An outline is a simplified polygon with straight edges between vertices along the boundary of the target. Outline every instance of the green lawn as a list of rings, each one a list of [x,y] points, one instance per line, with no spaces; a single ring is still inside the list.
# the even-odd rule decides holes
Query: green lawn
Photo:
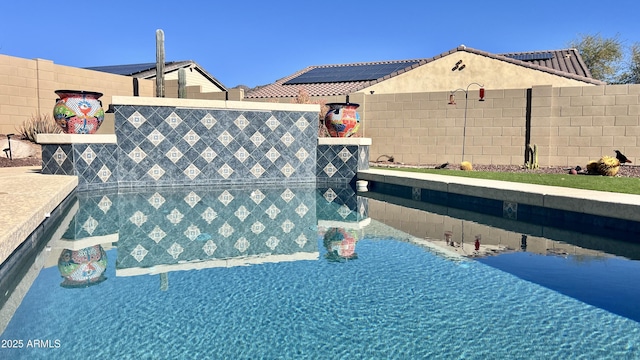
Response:
[[[378,169],[438,174],[443,175],[495,180],[544,185],[582,189],[633,194],[640,194],[640,178],[620,177],[612,177],[588,175],[550,174],[528,173],[489,172],[479,171],[467,171],[443,169],[396,168],[375,168]]]

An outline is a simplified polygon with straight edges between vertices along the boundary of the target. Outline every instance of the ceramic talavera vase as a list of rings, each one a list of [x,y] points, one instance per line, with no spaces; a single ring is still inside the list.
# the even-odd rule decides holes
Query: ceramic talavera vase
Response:
[[[64,133],[73,134],[93,134],[98,130],[104,119],[104,112],[101,101],[98,99],[104,94],[97,92],[74,90],[56,90],[55,92],[59,97],[56,102],[53,112],[55,121],[62,129]]]
[[[350,137],[356,133],[360,125],[360,120],[359,115],[356,110],[359,106],[359,104],[346,102],[347,103],[328,103],[329,110],[325,116],[325,125],[331,137]]]

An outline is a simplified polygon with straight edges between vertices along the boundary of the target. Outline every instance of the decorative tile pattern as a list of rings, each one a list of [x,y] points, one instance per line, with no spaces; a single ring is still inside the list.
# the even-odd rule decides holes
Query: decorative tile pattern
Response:
[[[81,157],[85,162],[88,165],[90,165],[95,158],[96,156],[95,152],[92,150],[90,145],[89,144],[83,152],[82,151]]]
[[[115,233],[119,234],[116,269],[137,268],[149,268],[153,266],[205,261],[213,259],[226,260],[248,256],[254,258],[283,254],[293,254],[301,252],[318,253],[317,228],[318,219],[345,221],[358,221],[366,212],[366,206],[347,183],[329,188],[303,187],[291,186],[284,189],[273,186],[257,188],[230,188],[224,189],[208,187],[190,188],[153,188],[121,189],[95,194],[88,192],[77,193],[80,207],[63,237],[70,240]]]
[[[319,188],[318,193],[316,213],[319,220],[325,220],[345,222],[358,222],[368,217],[368,199],[357,195],[353,188],[347,183],[342,183],[328,188]]]
[[[133,125],[136,129],[140,127],[146,120],[141,114],[136,111],[132,115],[127,118],[127,121]]]
[[[175,129],[182,123],[182,119],[174,112],[172,112],[165,120],[165,121],[171,128]]]
[[[117,144],[43,145],[43,173],[79,175],[79,190],[87,190],[91,184],[110,187],[124,186],[131,187],[165,185],[175,186],[193,184],[231,184],[257,182],[273,183],[282,180],[289,182],[313,183],[316,179],[317,135],[313,124],[317,119],[317,113],[302,111],[263,111],[216,109],[197,109],[154,106],[116,105],[114,106]]]
[[[417,201],[421,201],[421,188],[413,187],[412,188],[412,199]]]
[[[138,164],[146,158],[146,154],[143,150],[138,147],[135,147],[128,155],[132,160]]]
[[[510,219],[517,220],[518,207],[518,203],[514,203],[505,201],[503,203],[503,217],[506,218]]]
[[[368,169],[369,146],[317,146],[317,130],[311,125],[318,120],[315,112],[231,110],[227,109],[197,109],[150,106],[114,105],[118,144],[43,145],[43,173],[79,175],[79,190],[89,189],[89,184],[111,187],[123,186],[127,187],[200,184],[274,183],[278,181],[311,183],[316,181],[351,182],[355,177],[358,169]]]
[[[328,180],[332,182],[350,182],[354,181],[358,170],[364,170],[369,168],[369,146],[346,145],[319,145],[317,148],[317,164],[316,175],[319,181]]]
[[[338,187],[317,191],[315,187],[289,186],[285,188],[270,185],[258,188],[226,187],[198,187],[114,189],[116,195],[81,193],[80,208],[71,223],[75,233],[64,237],[71,239],[104,234],[108,231],[119,234],[116,269],[140,268],[214,260],[226,260],[243,257],[261,258],[273,255],[287,255],[303,252],[318,253],[317,210],[319,200],[327,204],[333,214],[344,214],[339,218],[351,221],[351,205],[358,202],[342,198],[348,194],[345,189]],[[331,203],[326,201],[324,195],[335,198]]]
[[[213,116],[211,113],[207,113],[200,121],[202,125],[203,124],[207,130],[210,130],[217,122],[217,121]]]

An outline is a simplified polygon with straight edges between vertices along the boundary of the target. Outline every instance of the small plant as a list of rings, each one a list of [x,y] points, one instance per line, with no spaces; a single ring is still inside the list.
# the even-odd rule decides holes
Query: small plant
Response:
[[[587,164],[586,168],[587,170],[587,174],[594,175],[595,175],[599,174],[598,165],[598,161],[596,160],[592,160]]]
[[[463,161],[460,165],[460,170],[467,171],[472,171],[473,169],[472,165],[471,163],[467,161]]]
[[[329,108],[326,104],[326,100],[320,100],[318,101],[312,100],[310,96],[306,90],[302,88],[303,89],[299,89],[298,94],[293,102],[297,104],[319,104],[321,109],[319,114],[318,123],[318,137],[331,137],[324,123],[324,118]]]
[[[608,156],[604,156],[597,162],[598,168],[598,173],[604,176],[615,176],[618,172],[620,164],[620,161],[616,158]]]
[[[32,142],[36,142],[36,134],[52,134],[61,133],[62,130],[53,119],[50,115],[46,114],[42,114],[38,115],[33,115],[28,119],[23,122],[17,129],[18,134],[20,135],[22,139],[28,140]]]
[[[587,174],[593,175],[612,176],[617,175],[620,165],[620,161],[616,158],[608,156],[604,156],[598,160],[593,160],[588,163],[586,168],[587,170]]]
[[[535,143],[533,146],[529,145],[527,145],[527,149],[528,159],[525,164],[526,169],[539,169],[538,160],[537,146]]]

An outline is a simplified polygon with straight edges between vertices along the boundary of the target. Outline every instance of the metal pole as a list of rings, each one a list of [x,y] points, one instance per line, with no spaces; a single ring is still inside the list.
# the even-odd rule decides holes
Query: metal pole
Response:
[[[464,161],[466,142],[466,125],[467,119],[468,97],[468,92],[471,85],[477,85],[481,88],[485,87],[483,86],[485,85],[478,83],[474,82],[467,85],[466,89],[462,88],[459,88],[450,92],[450,95],[452,95],[459,91],[463,91],[465,94],[465,103],[464,114],[463,135],[462,161]],[[451,103],[455,105],[455,102]],[[480,100],[483,101],[483,99]]]
[[[462,160],[460,161],[464,161],[465,152],[466,138],[466,128],[467,116],[468,96],[468,86],[466,91],[465,89],[465,104],[464,115],[463,134],[463,141],[462,156]]]

